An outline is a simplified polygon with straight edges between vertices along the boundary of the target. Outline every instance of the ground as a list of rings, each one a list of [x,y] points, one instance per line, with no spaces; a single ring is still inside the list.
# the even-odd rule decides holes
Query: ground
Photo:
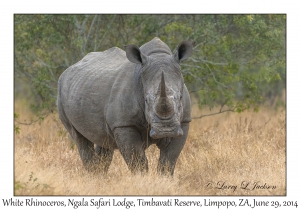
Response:
[[[146,151],[149,163],[149,173],[145,175],[132,175],[129,171],[119,152],[116,151],[111,165],[107,174],[89,173],[84,170],[75,145],[71,142],[56,113],[49,116],[42,122],[29,125],[19,125],[21,133],[15,134],[14,143],[14,183],[15,195],[286,195],[286,123],[285,108],[276,111],[262,107],[259,113],[248,111],[240,114],[236,113],[226,113],[194,120],[191,123],[187,142],[178,160],[173,178],[163,177],[156,174],[156,169],[159,151],[154,144]],[[18,121],[28,120],[31,116],[21,103],[15,102],[15,112],[20,115]],[[210,110],[200,110],[193,108],[193,116],[198,116],[202,113],[206,113]]]

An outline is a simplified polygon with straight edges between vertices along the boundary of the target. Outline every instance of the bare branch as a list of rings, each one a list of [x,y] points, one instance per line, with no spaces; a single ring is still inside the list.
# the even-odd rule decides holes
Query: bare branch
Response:
[[[64,66],[61,65],[59,66],[52,66],[49,64],[48,64],[40,58],[38,56],[34,55],[35,58],[43,65],[47,67],[52,69],[56,69]],[[53,72],[52,73],[53,75]]]
[[[83,39],[84,42],[86,42],[85,27],[89,15],[86,15],[84,20],[83,20],[81,24],[80,23],[78,19],[77,18],[76,16],[75,18],[75,25],[78,31],[79,36]],[[82,45],[81,54],[82,58],[85,54],[84,47],[84,45]]]
[[[217,81],[214,74],[209,66],[206,64],[206,65],[210,71],[213,77],[215,82],[220,85],[226,88],[228,88],[228,86],[224,85],[224,84]]]
[[[200,88],[196,90],[192,90],[188,92],[190,93],[198,92],[200,90],[205,90],[205,88]],[[198,104],[198,103],[197,102],[197,104]]]
[[[15,63],[17,67],[18,68],[14,68],[19,70],[18,71],[26,77],[32,79],[33,79],[33,76],[24,70],[22,66],[20,65],[18,59],[18,55],[17,57],[14,51],[14,57]],[[27,62],[27,60],[25,56],[21,56],[24,57],[24,58]],[[29,64],[28,66],[30,66]]]
[[[87,34],[83,48],[84,53],[86,50],[86,46],[89,40],[90,35],[94,24],[97,18],[97,15],[95,15],[90,26],[88,34]]]
[[[39,119],[31,120],[31,121],[27,123],[28,122],[21,122],[16,119],[15,120],[14,119],[15,123],[22,125],[31,125],[35,123],[40,121],[50,115],[51,112],[47,112],[49,113],[42,115],[44,116],[37,118]]]
[[[197,68],[205,70],[204,69],[204,68],[200,66],[196,65],[182,64],[181,65],[181,66],[188,67]]]
[[[88,19],[89,15],[85,15],[85,19],[83,21],[81,25],[81,29],[83,33],[84,40],[86,41],[85,27],[86,24]]]
[[[219,112],[211,113],[212,114],[207,114],[196,117],[192,117],[192,119],[199,119],[204,117],[209,116],[220,114],[226,112],[236,112],[238,106],[240,102],[239,102],[231,109],[222,110],[225,105],[226,104],[228,100],[226,100],[221,106]],[[246,110],[248,108],[245,108],[241,110],[242,112]]]
[[[63,67],[68,68],[70,65],[68,58],[66,55],[64,48],[63,50],[61,46],[57,46],[57,48],[61,51],[61,55],[64,55],[63,60],[64,58],[65,63],[64,61],[65,65],[62,65],[58,67]]]
[[[98,49],[99,44],[101,44],[104,39],[105,38],[108,31],[110,31],[110,29],[115,19],[116,15],[115,14],[109,25],[107,29],[106,31],[105,29],[105,32],[101,39],[96,46],[95,49]]]
[[[100,25],[100,24],[102,20],[102,16],[100,16],[102,15],[98,16],[97,21],[95,28],[95,33],[93,37],[94,37],[93,44],[94,48],[93,51],[96,52],[97,50],[96,48],[97,42],[99,38],[99,34],[100,30],[99,28],[101,28]]]
[[[70,65],[68,59],[65,57],[64,56],[65,64],[68,68]]]
[[[58,68],[63,67],[62,65],[54,67],[53,67],[50,65],[44,62],[42,59],[35,55],[35,56],[40,63],[45,66],[46,66],[51,75],[51,80],[55,82],[56,82],[56,80],[53,72],[52,69],[54,69]]]
[[[18,124],[25,125],[31,125],[39,121],[40,121],[40,119],[36,119],[36,120],[31,121],[28,123],[24,122],[20,122],[17,120],[14,121]]]
[[[198,44],[194,47],[193,46],[193,50],[201,52],[199,51],[201,50],[196,50],[198,47],[206,43],[207,43],[207,41],[203,41],[205,42],[202,42]],[[201,35],[203,36],[198,36],[197,38],[203,37],[206,35]]]
[[[200,60],[198,60],[194,58],[190,58],[190,60],[194,61],[192,62],[201,63],[208,63],[213,65],[217,65],[221,66],[228,65],[228,63],[217,63],[210,61],[204,59],[200,57],[197,58]]]
[[[221,106],[219,112],[221,112],[224,106],[225,106],[229,99],[226,99],[222,105]]]
[[[219,112],[208,114],[203,115],[196,117],[192,117],[192,119],[199,119],[204,117],[209,116],[220,114],[226,112],[235,112],[235,110],[233,109],[227,109],[229,110],[225,110],[221,111],[221,109]]]

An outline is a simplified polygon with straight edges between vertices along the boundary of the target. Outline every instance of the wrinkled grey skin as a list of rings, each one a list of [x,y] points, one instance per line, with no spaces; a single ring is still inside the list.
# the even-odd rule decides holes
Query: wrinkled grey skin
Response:
[[[126,46],[126,52],[116,47],[107,50],[103,52],[91,52],[80,61],[63,72],[58,81],[58,110],[60,119],[77,145],[80,156],[84,165],[87,170],[93,170],[100,167],[104,173],[108,170],[115,149],[119,149],[127,165],[132,172],[143,172],[148,170],[148,163],[144,151],[152,144],[156,144],[160,151],[160,156],[158,166],[158,173],[173,175],[176,162],[186,140],[191,119],[190,98],[183,79],[179,63],[190,56],[192,51],[192,43],[187,41],[180,43],[173,55],[167,45],[157,37],[139,48],[133,45]]]

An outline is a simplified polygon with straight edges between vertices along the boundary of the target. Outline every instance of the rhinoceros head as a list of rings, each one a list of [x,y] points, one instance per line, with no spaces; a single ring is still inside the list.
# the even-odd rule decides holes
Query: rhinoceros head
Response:
[[[126,55],[129,61],[140,64],[140,70],[139,70],[142,83],[143,93],[143,97],[145,101],[145,116],[151,128],[149,136],[156,139],[167,137],[179,137],[183,135],[180,123],[183,116],[183,101],[182,103],[184,82],[180,67],[180,62],[186,59],[191,55],[192,49],[192,43],[188,41],[182,41],[173,54],[163,50],[159,50],[152,49],[151,53],[145,54],[135,45],[130,45],[126,46]]]

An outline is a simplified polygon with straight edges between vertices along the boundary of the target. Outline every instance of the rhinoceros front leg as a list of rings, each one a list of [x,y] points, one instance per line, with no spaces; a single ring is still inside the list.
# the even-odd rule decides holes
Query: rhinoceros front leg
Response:
[[[159,174],[167,175],[171,175],[171,177],[174,173],[175,166],[178,158],[186,141],[187,136],[189,128],[189,123],[185,123],[181,125],[183,132],[183,136],[182,136],[178,138],[165,138],[158,142],[157,145],[160,150],[160,156],[157,169]]]
[[[147,172],[148,170],[148,162],[144,150],[145,146],[142,140],[140,132],[136,129],[132,127],[128,127],[124,128],[116,128],[114,131],[115,140],[119,150],[123,157],[130,171],[134,173],[139,172]]]

